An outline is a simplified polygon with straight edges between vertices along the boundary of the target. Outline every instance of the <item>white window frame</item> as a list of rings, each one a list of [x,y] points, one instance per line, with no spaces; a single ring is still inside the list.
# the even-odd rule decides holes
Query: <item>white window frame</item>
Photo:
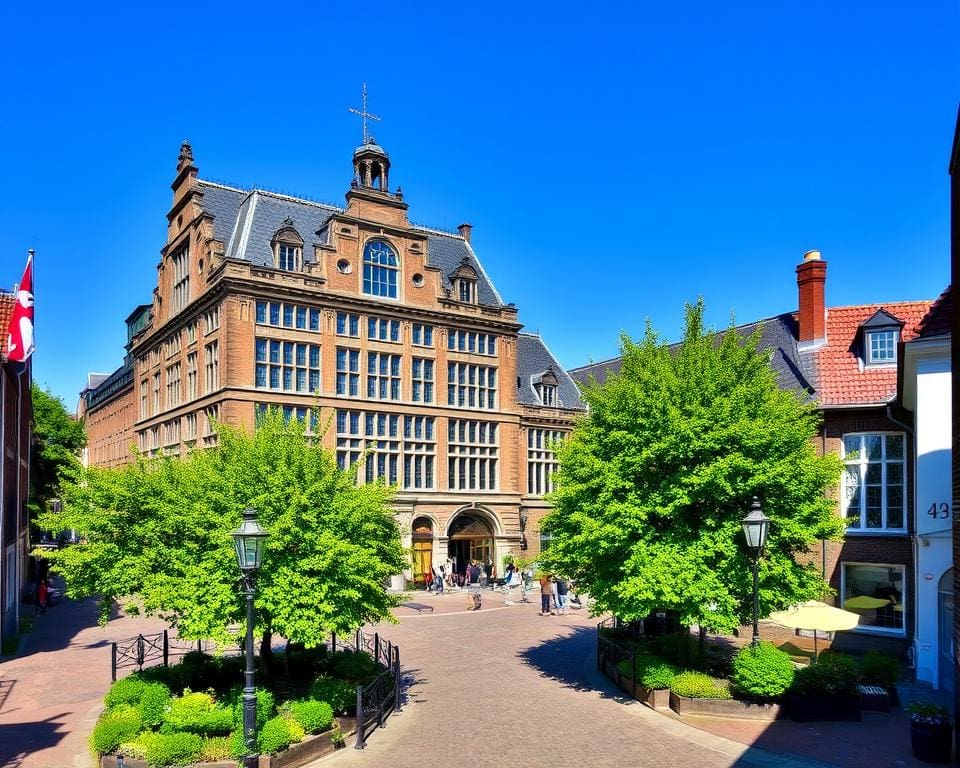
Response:
[[[906,637],[907,623],[906,619],[908,591],[906,587],[907,568],[904,564],[888,563],[878,563],[855,561],[840,561],[841,579],[839,599],[841,609],[846,600],[847,566],[860,566],[874,568],[900,569],[902,575],[900,591],[901,595],[901,618],[902,628],[882,627],[858,624],[852,631],[860,633],[873,634],[901,637]]]
[[[853,527],[847,524],[846,531],[847,535],[901,535],[907,532],[908,505],[906,476],[907,470],[907,436],[904,432],[880,430],[844,433],[841,437],[841,458],[845,466],[852,465],[858,466],[860,494],[860,523],[858,527]],[[881,527],[869,529],[866,525],[866,466],[878,463],[881,467]],[[896,528],[888,527],[887,522],[888,511],[887,506],[887,469],[889,465],[899,463],[902,468],[902,525]],[[882,437],[882,458],[871,462],[867,460],[866,452],[862,450],[865,437]],[[887,459],[887,439],[890,435],[901,437],[903,448],[900,459]],[[860,438],[861,456],[855,464],[847,459],[846,440],[853,437]],[[848,519],[849,502],[845,469],[841,482],[840,511],[845,523]]]
[[[875,330],[865,330],[866,363],[869,365],[896,365],[897,361],[897,346],[899,338],[899,332],[894,328],[882,328]],[[888,335],[893,336],[889,345],[890,357],[875,357],[874,342],[874,338],[885,337]],[[886,351],[888,345],[884,342],[883,346]]]
[[[171,255],[172,271],[172,314],[178,313],[186,307],[190,300],[189,246],[185,245]]]

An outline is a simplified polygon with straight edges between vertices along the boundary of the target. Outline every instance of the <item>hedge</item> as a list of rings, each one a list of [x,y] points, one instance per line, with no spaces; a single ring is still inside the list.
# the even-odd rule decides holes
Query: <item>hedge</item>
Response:
[[[755,645],[748,645],[738,651],[733,660],[733,672],[731,682],[735,690],[748,697],[767,700],[781,696],[792,684],[795,673],[795,668],[789,655],[768,642],[762,642]]]
[[[691,698],[714,699],[732,699],[728,681],[715,678],[703,673],[688,670],[679,673],[673,680],[670,686],[671,691],[678,695]]]

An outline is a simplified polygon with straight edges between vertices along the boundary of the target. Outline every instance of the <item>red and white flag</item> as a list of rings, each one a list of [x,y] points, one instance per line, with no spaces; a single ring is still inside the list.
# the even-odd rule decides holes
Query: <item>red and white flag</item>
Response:
[[[7,356],[9,361],[20,362],[26,362],[34,352],[34,298],[32,284],[32,271],[33,255],[31,252],[16,296],[15,303],[8,330]]]

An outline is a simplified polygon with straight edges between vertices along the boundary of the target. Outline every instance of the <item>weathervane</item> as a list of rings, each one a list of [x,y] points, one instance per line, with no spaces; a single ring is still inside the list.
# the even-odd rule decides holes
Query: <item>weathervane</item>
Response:
[[[349,112],[357,115],[362,118],[363,136],[363,144],[367,145],[369,136],[367,128],[367,119],[380,121],[381,118],[367,111],[367,91],[366,84],[364,81],[362,89],[362,110],[358,110],[354,108],[348,108]]]

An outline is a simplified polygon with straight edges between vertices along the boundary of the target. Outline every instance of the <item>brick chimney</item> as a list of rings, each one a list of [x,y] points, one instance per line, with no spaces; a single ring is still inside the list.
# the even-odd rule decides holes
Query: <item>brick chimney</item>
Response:
[[[820,250],[811,250],[804,254],[802,263],[796,267],[799,298],[798,327],[798,340],[801,346],[818,346],[826,341],[825,285],[827,264],[822,260]]]
[[[462,237],[469,243],[471,242],[472,225],[468,223],[462,223],[457,228]]]

